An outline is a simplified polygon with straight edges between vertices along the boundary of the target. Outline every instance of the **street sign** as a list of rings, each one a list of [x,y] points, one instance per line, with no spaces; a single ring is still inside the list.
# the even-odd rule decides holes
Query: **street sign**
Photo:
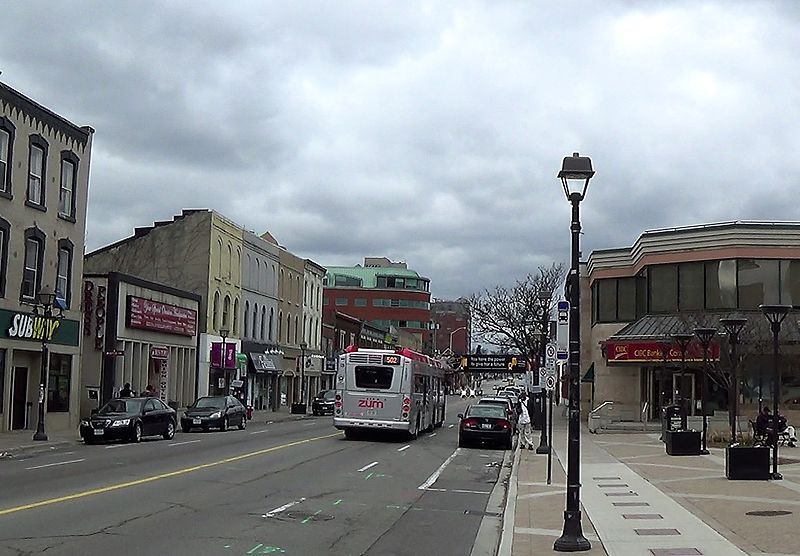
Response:
[[[545,366],[543,370],[542,376],[555,376],[556,368],[556,361],[557,351],[555,343],[549,342],[546,347],[545,352]]]
[[[502,354],[470,354],[462,357],[462,370],[466,372],[507,372],[523,374],[526,372],[526,361],[524,357],[518,355]]]
[[[557,304],[557,360],[568,360],[569,338],[569,320],[570,302],[561,299]]]
[[[545,388],[548,390],[555,390],[556,380],[555,376],[547,376],[545,380]]]

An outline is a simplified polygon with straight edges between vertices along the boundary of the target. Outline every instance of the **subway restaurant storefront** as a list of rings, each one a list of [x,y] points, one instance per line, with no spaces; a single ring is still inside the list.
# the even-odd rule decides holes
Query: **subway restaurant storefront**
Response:
[[[46,428],[47,432],[73,430],[77,428],[80,390],[80,357],[79,344],[80,326],[77,320],[65,319],[49,321],[26,312],[0,310],[0,413],[0,432],[14,430],[35,430],[37,425],[40,384],[44,383],[46,394]],[[47,370],[43,378],[42,371],[43,340],[47,347],[44,366]]]

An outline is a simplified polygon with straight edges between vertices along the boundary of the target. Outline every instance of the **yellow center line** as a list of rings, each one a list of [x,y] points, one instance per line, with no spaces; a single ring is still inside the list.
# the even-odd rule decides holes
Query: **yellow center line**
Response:
[[[0,516],[77,499],[105,493],[182,475],[252,457],[295,446],[341,435],[338,431],[337,433],[314,437],[235,456],[212,462],[185,468],[161,474],[84,491],[60,497],[43,500],[27,504],[0,510]]]

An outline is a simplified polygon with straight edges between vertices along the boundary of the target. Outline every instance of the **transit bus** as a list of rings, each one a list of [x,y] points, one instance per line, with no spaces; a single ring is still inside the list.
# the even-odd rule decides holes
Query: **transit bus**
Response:
[[[420,432],[433,430],[444,422],[446,408],[445,371],[440,364],[425,355],[406,348],[389,349],[369,349],[350,346],[338,357],[334,407],[334,427],[344,431],[346,438],[353,438],[357,432],[367,430],[401,431],[414,440]]]

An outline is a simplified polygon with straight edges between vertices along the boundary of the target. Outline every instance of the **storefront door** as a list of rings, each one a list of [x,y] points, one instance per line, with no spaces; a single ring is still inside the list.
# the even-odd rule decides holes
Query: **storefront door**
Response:
[[[26,428],[26,408],[28,384],[28,369],[25,367],[15,367],[14,371],[12,389],[12,405],[11,426],[12,430],[22,429]]]
[[[686,372],[681,389],[681,373],[677,372],[673,374],[673,394],[674,392],[675,403],[679,403],[682,398],[688,415],[695,415],[695,384],[694,375]]]

